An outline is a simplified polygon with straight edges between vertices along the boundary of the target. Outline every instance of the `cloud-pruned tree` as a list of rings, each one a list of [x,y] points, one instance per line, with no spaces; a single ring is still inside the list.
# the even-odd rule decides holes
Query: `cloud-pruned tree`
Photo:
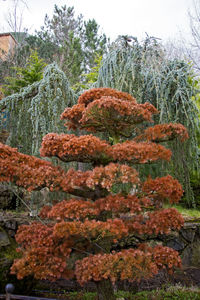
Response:
[[[51,206],[44,206],[40,214],[43,221],[21,226],[18,231],[16,237],[22,257],[14,262],[11,273],[17,274],[19,279],[31,274],[36,278],[54,280],[61,278],[71,279],[75,277],[82,286],[91,280],[96,284],[98,295],[97,300],[116,299],[113,289],[113,283],[119,280],[126,280],[131,281],[154,276],[163,268],[172,272],[174,267],[180,267],[181,261],[177,251],[159,244],[152,247],[149,242],[155,239],[157,235],[169,234],[174,230],[179,230],[184,222],[182,216],[173,208],[163,209],[162,204],[166,201],[176,204],[184,193],[179,182],[170,175],[154,178],[149,175],[143,180],[135,168],[139,164],[153,164],[161,160],[169,162],[172,152],[160,143],[177,138],[182,144],[189,137],[185,126],[175,123],[152,125],[153,119],[159,112],[151,103],[138,104],[135,98],[129,94],[109,88],[96,88],[84,92],[73,107],[65,109],[61,116],[66,122],[67,129],[79,129],[89,133],[84,135],[50,133],[44,136],[40,151],[41,157],[56,157],[65,162],[75,161],[85,163],[90,162],[92,167],[86,171],[70,169],[66,171],[42,159],[19,153],[16,149],[0,144],[0,181],[12,182],[30,191],[48,187],[51,191],[60,190],[72,195],[70,199],[55,203]],[[98,133],[104,133],[106,138],[103,140],[98,137]]]

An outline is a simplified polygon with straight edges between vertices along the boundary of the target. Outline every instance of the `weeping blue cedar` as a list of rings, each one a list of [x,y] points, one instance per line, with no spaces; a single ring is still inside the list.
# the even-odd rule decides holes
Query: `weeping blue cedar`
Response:
[[[43,79],[21,90],[20,93],[14,94],[2,99],[0,103],[0,109],[2,115],[6,115],[7,119],[1,122],[0,130],[7,130],[10,134],[7,142],[10,146],[19,148],[22,153],[39,156],[39,150],[43,136],[50,132],[62,132],[66,130],[63,125],[63,121],[60,120],[60,115],[66,107],[75,104],[76,96],[72,89],[70,88],[69,83],[64,73],[58,68],[56,64],[52,64],[47,66],[44,72]]]
[[[135,37],[120,36],[112,46],[109,53],[103,58],[99,72],[98,79],[95,85],[97,87],[109,87],[129,93],[135,97],[139,103],[150,102],[160,111],[159,117],[155,117],[154,121],[158,124],[163,123],[177,122],[182,124],[187,128],[190,137],[188,141],[183,144],[178,142],[177,140],[171,143],[172,153],[174,153],[171,165],[162,165],[158,168],[154,169],[156,175],[169,173],[175,176],[183,185],[185,192],[186,201],[188,206],[195,206],[193,192],[190,183],[190,174],[199,167],[198,148],[197,136],[199,133],[199,127],[198,110],[192,98],[195,94],[195,89],[191,82],[191,68],[189,64],[182,60],[174,59],[172,60],[168,59],[162,46],[156,38],[151,38],[147,36],[143,43],[139,43]],[[149,173],[145,165],[144,173]]]

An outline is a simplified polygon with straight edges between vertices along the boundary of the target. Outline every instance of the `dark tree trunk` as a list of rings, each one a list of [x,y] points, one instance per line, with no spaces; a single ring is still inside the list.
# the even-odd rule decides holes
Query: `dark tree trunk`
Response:
[[[109,281],[111,280],[101,280],[103,281],[96,282],[97,292],[97,300],[116,300],[116,298],[114,294],[114,290],[111,282]]]

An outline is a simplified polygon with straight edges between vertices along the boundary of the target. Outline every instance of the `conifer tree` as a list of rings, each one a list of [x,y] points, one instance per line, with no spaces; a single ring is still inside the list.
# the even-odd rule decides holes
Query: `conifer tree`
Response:
[[[67,120],[66,126],[70,129],[77,129],[95,133],[78,136],[71,134],[61,134],[49,133],[43,139],[42,146],[40,152],[42,157],[56,157],[65,162],[75,161],[92,164],[92,168],[84,172],[79,170],[70,169],[66,172],[61,168],[41,159],[20,153],[11,147],[1,144],[0,149],[0,181],[10,181],[31,191],[47,187],[52,191],[61,190],[72,195],[71,199],[58,202],[51,206],[44,206],[40,214],[43,221],[21,226],[18,230],[16,237],[22,257],[14,262],[11,273],[17,274],[19,279],[31,274],[36,278],[54,280],[61,278],[69,279],[74,278],[82,285],[90,281],[96,283],[99,300],[116,299],[114,293],[112,284],[119,280],[138,281],[144,278],[150,278],[164,268],[172,272],[174,267],[180,267],[181,261],[177,251],[159,244],[153,247],[147,242],[159,235],[168,234],[173,230],[179,230],[184,221],[181,215],[173,208],[163,209],[162,205],[165,200],[175,204],[181,198],[183,191],[178,181],[170,176],[151,178],[150,175],[142,181],[133,165],[140,164],[155,163],[161,160],[170,161],[171,151],[159,143],[178,138],[182,142],[188,138],[187,131],[183,125],[174,123],[151,126],[153,121],[153,116],[159,113],[153,105],[148,103],[140,104],[129,94],[109,88],[96,88],[85,92],[78,98],[78,103],[71,108],[66,108],[60,118]],[[107,134],[107,140],[102,140],[96,135],[100,132]],[[136,243],[130,243],[134,239]]]
[[[14,67],[15,72],[16,70],[16,75],[12,77],[7,77],[6,80],[7,82],[4,86],[3,90],[5,95],[10,95],[14,93],[18,93],[21,89],[36,82],[40,81],[43,77],[43,72],[46,65],[46,64],[43,59],[40,59],[36,50],[32,50],[29,58],[25,67]]]

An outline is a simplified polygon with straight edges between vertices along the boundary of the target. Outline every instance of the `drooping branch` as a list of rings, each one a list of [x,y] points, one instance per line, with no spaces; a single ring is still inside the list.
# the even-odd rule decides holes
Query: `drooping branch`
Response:
[[[2,99],[0,103],[0,111],[3,111],[7,117],[5,121],[0,123],[0,130],[5,129],[10,133],[8,144],[12,147],[20,147],[22,153],[39,156],[39,148],[44,135],[50,132],[63,132],[64,130],[63,122],[60,120],[59,116],[66,107],[72,106],[75,102],[76,96],[72,89],[70,88],[69,83],[64,73],[59,69],[55,63],[47,66],[44,72],[43,79],[40,81],[21,89],[20,93],[17,93]]]

